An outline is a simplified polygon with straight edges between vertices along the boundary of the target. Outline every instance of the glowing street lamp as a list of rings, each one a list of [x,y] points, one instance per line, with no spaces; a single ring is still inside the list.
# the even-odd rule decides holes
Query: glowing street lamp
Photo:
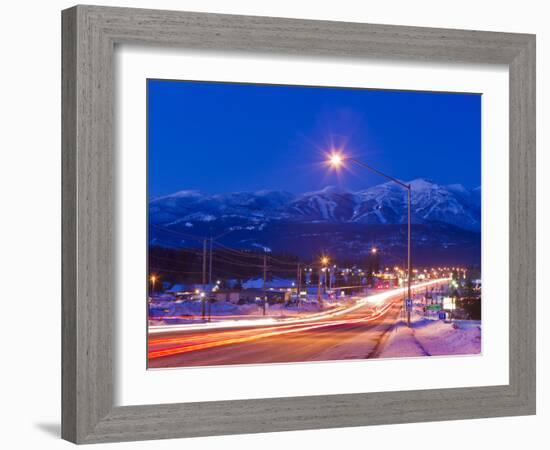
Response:
[[[330,157],[330,164],[334,167],[336,168],[342,165],[343,161],[343,160],[342,156],[338,153],[333,153]]]
[[[323,267],[319,267],[318,276],[318,277],[317,300],[320,307],[322,309],[321,287],[321,273],[323,272],[325,276],[325,292],[326,290],[326,284],[327,270],[327,266],[330,261],[330,259],[326,256],[322,256],[320,260],[321,266]]]
[[[363,162],[347,156],[340,152],[332,152],[329,156],[328,162],[330,166],[337,170],[344,165],[344,163],[348,161],[368,170],[397,184],[407,190],[408,220],[408,234],[407,257],[407,298],[411,300],[411,271],[412,267],[411,260],[411,184],[406,184],[399,180],[378,170]],[[410,311],[407,307],[407,323],[410,327]],[[371,252],[376,254],[376,249],[372,248]]]
[[[155,286],[157,279],[158,278],[154,275],[152,275],[150,276],[151,288],[151,295],[153,295],[155,290]]]
[[[330,276],[330,270],[328,266],[329,262],[330,264],[330,259],[326,256],[321,257],[321,262],[323,266],[322,271],[324,273],[325,285],[324,289],[326,293],[326,291],[328,286],[328,280]]]

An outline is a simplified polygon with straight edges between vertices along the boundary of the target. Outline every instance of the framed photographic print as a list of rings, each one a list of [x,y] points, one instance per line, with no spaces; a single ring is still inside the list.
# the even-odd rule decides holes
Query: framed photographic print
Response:
[[[375,90],[325,87],[248,84],[148,79],[147,84],[148,124],[148,276],[150,287],[148,306],[148,368],[443,355],[481,354],[481,94]],[[364,163],[364,159],[393,173],[409,172],[423,175],[403,182]]]
[[[528,414],[535,413],[535,78],[535,38],[531,35],[84,6],[63,11],[63,438],[81,443],[245,433]]]

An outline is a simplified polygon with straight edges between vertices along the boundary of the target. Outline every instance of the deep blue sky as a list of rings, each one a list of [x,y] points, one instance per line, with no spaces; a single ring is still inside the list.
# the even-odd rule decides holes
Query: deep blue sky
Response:
[[[215,193],[280,189],[298,193],[334,185],[353,190],[362,189],[386,181],[365,171],[357,171],[336,174],[323,165],[324,153],[335,147],[399,179],[408,180],[423,177],[442,184],[461,183],[468,187],[479,187],[481,175],[481,95],[335,88],[302,87],[157,80],[148,80],[148,105],[149,197],[155,197],[180,190],[195,189],[207,193]]]

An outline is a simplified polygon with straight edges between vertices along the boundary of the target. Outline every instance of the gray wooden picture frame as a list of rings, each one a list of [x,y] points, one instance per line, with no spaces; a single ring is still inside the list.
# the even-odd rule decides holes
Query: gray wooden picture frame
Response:
[[[78,443],[87,443],[358,426],[395,423],[535,414],[535,39],[534,35],[259,17],[87,6],[76,6],[62,12],[62,410],[62,438]],[[510,264],[509,295],[509,384],[497,386],[247,400],[114,407],[113,398],[113,327],[115,268],[113,259],[114,235],[114,169],[113,56],[115,45],[128,43],[200,49],[356,58],[381,58],[508,65],[509,71]]]

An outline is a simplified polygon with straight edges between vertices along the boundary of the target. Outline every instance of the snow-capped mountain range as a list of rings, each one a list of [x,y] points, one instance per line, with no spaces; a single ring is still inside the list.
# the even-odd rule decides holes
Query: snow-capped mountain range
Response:
[[[243,248],[260,248],[291,252],[308,257],[322,248],[335,254],[356,255],[366,254],[372,245],[383,245],[388,253],[400,254],[405,243],[403,224],[407,223],[407,190],[391,182],[354,192],[330,186],[318,191],[296,194],[280,191],[242,192],[210,195],[188,190],[149,200],[149,243],[177,247],[197,245],[196,237],[224,235],[223,242],[227,245]],[[411,204],[414,242],[417,257],[424,252],[428,258],[442,251],[455,255],[465,253],[464,261],[476,263],[479,257],[481,218],[481,189],[468,189],[460,185],[440,185],[424,179],[411,180]]]
[[[204,195],[197,191],[183,191],[151,200],[149,206],[151,222],[169,227],[184,222],[188,228],[200,223],[239,218],[254,224],[265,221],[286,220],[305,222],[322,222],[376,224],[401,224],[407,222],[407,191],[394,183],[389,182],[360,191],[352,192],[329,186],[319,191],[297,194],[280,191],[267,191],[245,192],[211,195]],[[410,182],[413,223],[447,223],[467,230],[480,231],[480,189],[469,190],[458,184],[443,186],[421,179],[417,179]]]

